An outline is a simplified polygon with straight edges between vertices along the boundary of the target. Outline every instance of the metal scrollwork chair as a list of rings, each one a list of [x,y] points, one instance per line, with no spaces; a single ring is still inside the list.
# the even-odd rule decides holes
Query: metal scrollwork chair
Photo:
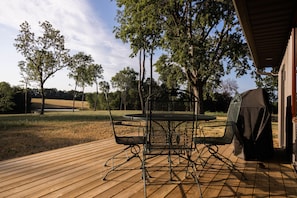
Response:
[[[147,185],[158,181],[155,179],[149,180],[156,175],[159,175],[160,171],[168,172],[169,178],[164,180],[170,182],[182,182],[184,177],[192,176],[201,194],[200,184],[196,175],[196,169],[195,162],[191,160],[191,154],[195,149],[193,142],[194,135],[197,125],[197,117],[195,114],[193,106],[195,102],[193,95],[183,90],[174,90],[166,96],[158,96],[154,95],[148,98],[146,102],[146,141],[143,151],[143,169],[144,191],[144,197],[147,196],[146,191]],[[162,159],[159,163],[155,164],[152,162],[156,159]]]
[[[203,167],[208,164],[209,159],[213,157],[219,160],[228,166],[229,169],[238,171],[245,178],[244,174],[237,168],[231,160],[223,155],[219,151],[219,146],[222,145],[231,144],[233,140],[234,135],[238,134],[237,122],[241,105],[241,95],[236,94],[231,101],[228,109],[227,116],[227,120],[224,124],[212,125],[204,126],[200,127],[200,132],[199,136],[194,137],[194,144],[196,145],[196,149],[199,154],[197,161],[200,160]],[[218,128],[223,128],[224,132],[222,136],[212,136],[216,134]],[[202,156],[206,150],[210,154],[205,160]],[[199,150],[198,145],[202,144],[205,146]]]
[[[106,180],[107,177],[112,171],[119,170],[120,166],[121,168],[120,170],[129,170],[135,168],[123,167],[124,163],[125,164],[133,158],[138,158],[140,161],[140,168],[141,166],[142,160],[139,154],[141,150],[140,145],[143,145],[145,143],[145,139],[143,135],[139,135],[139,134],[143,132],[144,128],[139,121],[121,120],[114,120],[113,115],[112,117],[111,109],[108,97],[108,93],[105,93],[105,96],[108,108],[109,116],[113,134],[116,143],[125,146],[122,150],[115,154],[111,157],[105,162],[104,166],[108,166],[111,168],[104,174],[103,180]],[[133,135],[119,135],[119,132],[127,134],[132,133]],[[138,135],[134,135],[135,133],[138,133]]]

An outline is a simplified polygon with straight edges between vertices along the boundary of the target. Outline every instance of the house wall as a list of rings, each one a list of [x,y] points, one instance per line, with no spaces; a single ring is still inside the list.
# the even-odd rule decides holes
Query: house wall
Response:
[[[285,86],[287,74],[287,70],[288,68],[286,67],[287,63],[284,60],[286,60],[286,54],[284,58],[284,59],[281,65],[281,67],[279,71],[278,82],[278,134],[279,146],[280,148],[284,148],[285,146],[285,118],[286,100],[286,96],[285,92],[286,92]]]
[[[292,159],[296,172],[297,170],[297,119],[296,115],[297,109],[296,110],[297,105],[297,101],[295,97],[295,102],[294,100],[295,106],[295,114],[293,118],[293,154]],[[293,32],[294,34],[293,40],[294,38],[294,40],[292,45],[294,46],[293,49],[292,66],[295,67],[295,70],[292,71],[295,73],[295,77],[294,81],[295,85],[293,88],[294,89],[293,92],[294,92],[296,97],[296,87],[297,81],[296,82],[297,76],[296,78],[297,74],[296,72],[297,68],[297,48],[297,28],[295,28]]]
[[[278,86],[278,97],[279,101],[278,110],[278,116],[279,146],[282,148],[292,148],[291,142],[293,137],[293,144],[297,145],[296,144],[297,130],[297,119],[295,119],[296,115],[292,116],[292,112],[297,112],[291,107],[296,107],[296,89],[295,91],[296,83],[296,71],[293,67],[294,59],[292,58],[297,56],[294,54],[294,44],[296,46],[296,42],[292,42],[294,37],[296,41],[296,37],[291,34],[284,57],[283,58],[281,66],[279,71]],[[293,134],[288,133],[288,129],[293,129]],[[293,148],[296,152],[296,146],[293,146]],[[293,156],[293,160],[295,160],[295,156]],[[294,31],[291,32],[294,33]]]

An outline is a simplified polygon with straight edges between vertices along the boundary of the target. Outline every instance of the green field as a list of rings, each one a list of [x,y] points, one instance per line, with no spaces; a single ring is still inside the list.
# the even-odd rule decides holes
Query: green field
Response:
[[[24,114],[0,114],[0,160],[8,159],[59,148],[83,143],[112,137],[112,133],[109,121],[108,112],[106,111],[98,111],[86,110],[88,111],[64,112],[47,112],[43,115],[39,115],[38,113]],[[51,102],[51,105],[68,107],[73,105],[71,101],[46,100],[46,102]],[[112,111],[114,118],[120,118],[125,114],[140,113],[140,111]],[[275,147],[277,147],[277,122],[272,123],[274,142]],[[218,120],[225,119],[224,115],[221,113],[216,115]]]
[[[72,108],[73,106],[73,102],[72,100],[68,100],[52,99],[45,99],[45,108]],[[89,105],[87,101],[75,101],[74,104],[74,108],[81,109],[89,109]],[[33,109],[40,108],[41,104],[41,99],[39,98],[32,98],[31,103],[32,103],[32,107]]]
[[[59,148],[78,144],[102,139],[112,137],[112,133],[109,121],[108,112],[106,111],[93,111],[89,110],[87,111],[65,112],[47,112],[43,115],[39,115],[38,113],[26,114],[0,114],[0,160],[8,159]],[[124,114],[136,112],[137,111],[113,111],[113,115],[117,118],[122,117]]]

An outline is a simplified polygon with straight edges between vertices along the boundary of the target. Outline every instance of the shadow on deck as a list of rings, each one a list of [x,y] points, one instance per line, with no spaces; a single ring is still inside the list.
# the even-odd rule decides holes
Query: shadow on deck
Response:
[[[107,139],[45,152],[0,162],[0,197],[122,197],[143,197],[143,186],[141,165],[138,159],[132,160],[126,165],[129,167],[134,167],[134,170],[129,170],[115,171],[108,176],[107,181],[103,181],[102,178],[107,169],[103,164],[112,154],[120,150],[122,147],[115,144],[113,139]],[[246,174],[247,180],[243,180],[241,175],[234,171],[231,171],[214,159],[210,161],[208,165],[203,168],[197,167],[199,174],[199,180],[203,196],[208,198],[213,197],[297,197],[297,178],[293,166],[283,158],[283,150],[276,149],[275,156],[273,160],[265,162],[253,161],[245,161],[237,157],[232,154],[233,149],[232,145],[224,146],[220,149],[222,153],[235,163],[238,168]],[[175,169],[176,182],[168,181],[168,171],[166,171],[154,170],[151,173],[153,177],[148,185],[147,190],[148,197],[198,197],[199,193],[198,189],[192,178],[185,178],[185,173],[184,169]],[[161,157],[157,157],[150,162],[152,166],[157,165],[161,165],[167,161]]]

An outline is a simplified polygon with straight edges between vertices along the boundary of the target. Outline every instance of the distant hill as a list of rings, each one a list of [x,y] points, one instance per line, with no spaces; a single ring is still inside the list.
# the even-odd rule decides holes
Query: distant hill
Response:
[[[45,99],[45,108],[48,109],[71,109],[73,105],[73,101],[71,100],[53,99]],[[87,101],[84,101],[83,103],[80,101],[75,101],[75,108],[78,109],[83,109],[85,110],[89,109],[89,105]],[[32,98],[31,102],[32,104],[32,109],[39,109],[41,105],[41,98]]]

